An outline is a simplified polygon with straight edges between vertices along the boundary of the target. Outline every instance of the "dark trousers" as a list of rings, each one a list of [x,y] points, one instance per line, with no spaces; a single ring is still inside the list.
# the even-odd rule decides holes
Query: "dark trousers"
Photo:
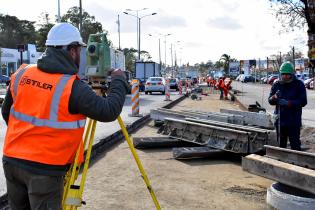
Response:
[[[287,142],[289,138],[290,145],[292,150],[296,150],[301,151],[300,131],[300,127],[296,126],[295,127],[293,126],[288,127],[286,126],[281,126],[280,129],[280,147],[285,148],[287,147]],[[278,126],[276,126],[277,130],[277,135],[279,135],[279,130]]]
[[[223,97],[224,92],[223,88],[220,87],[219,89],[220,91],[220,100],[224,98]]]
[[[3,161],[3,166],[6,179],[7,189],[9,204],[12,210],[30,210],[28,209],[37,210],[57,210],[61,209],[61,205],[63,192],[63,176],[49,176],[34,174],[30,172],[15,166],[6,161]]]

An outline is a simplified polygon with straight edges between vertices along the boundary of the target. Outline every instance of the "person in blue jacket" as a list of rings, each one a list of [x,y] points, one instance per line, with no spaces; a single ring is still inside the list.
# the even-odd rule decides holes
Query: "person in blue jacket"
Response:
[[[280,147],[285,148],[287,147],[287,139],[289,138],[291,149],[301,151],[300,130],[302,123],[301,117],[302,115],[302,109],[307,103],[307,99],[306,90],[303,82],[299,80],[295,77],[293,65],[289,62],[286,62],[281,65],[280,70],[280,77],[279,81],[275,82],[272,87],[269,96],[269,100],[270,105],[276,105],[275,112],[278,116],[275,125],[276,125],[277,135],[280,140]]]

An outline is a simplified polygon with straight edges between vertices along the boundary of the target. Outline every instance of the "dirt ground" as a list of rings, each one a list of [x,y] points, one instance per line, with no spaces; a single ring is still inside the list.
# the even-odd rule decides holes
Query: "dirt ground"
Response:
[[[149,150],[137,150],[138,154],[155,192],[162,209],[186,210],[197,209],[269,209],[265,201],[266,193],[266,189],[271,185],[272,181],[264,178],[253,175],[243,171],[241,167],[241,158],[237,156],[231,156],[218,159],[199,159],[183,161],[178,161],[173,158],[171,149],[153,149]],[[155,209],[153,202],[147,189],[126,142],[124,141],[108,152],[101,158],[89,169],[86,186],[84,193],[84,199],[88,204],[82,209]],[[178,110],[185,109],[204,111],[219,111],[220,108],[239,109],[239,106],[230,101],[222,101],[218,100],[218,95],[204,96],[201,101],[192,101],[189,97],[173,108]],[[135,137],[155,136],[157,131],[152,122],[131,135]]]

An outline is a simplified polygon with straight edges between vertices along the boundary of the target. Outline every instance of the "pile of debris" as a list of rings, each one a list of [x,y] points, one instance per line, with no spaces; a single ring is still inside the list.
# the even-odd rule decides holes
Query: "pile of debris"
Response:
[[[212,112],[206,112],[187,110],[176,111],[162,108],[151,110],[150,118],[155,121],[155,125],[161,125],[157,132],[162,135],[160,137],[134,138],[134,144],[136,148],[173,147],[173,155],[176,159],[202,157],[210,156],[215,153],[226,152],[231,152],[241,154],[248,154],[260,152],[264,149],[264,145],[277,145],[276,134],[271,116],[266,113],[260,113],[221,109],[220,113]]]

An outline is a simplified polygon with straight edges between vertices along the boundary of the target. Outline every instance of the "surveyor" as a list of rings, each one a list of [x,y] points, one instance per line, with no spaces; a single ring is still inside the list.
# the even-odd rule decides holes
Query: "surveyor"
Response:
[[[269,103],[276,106],[275,109],[275,113],[278,117],[275,124],[277,130],[277,134],[279,138],[280,147],[285,148],[287,147],[287,143],[288,137],[290,143],[291,149],[296,150],[301,150],[300,130],[302,123],[301,121],[302,109],[307,103],[306,89],[302,81],[299,80],[295,77],[293,65],[289,62],[284,62],[280,68],[280,77],[279,81],[275,82],[272,87],[269,96]]]
[[[74,158],[81,141],[84,130],[86,117],[105,122],[113,121],[120,115],[128,88],[123,70],[112,70],[110,91],[106,98],[97,96],[90,86],[84,82],[79,80],[77,76],[80,60],[80,48],[85,45],[77,28],[68,23],[58,23],[49,30],[46,42],[46,50],[38,60],[36,65],[24,65],[12,75],[11,82],[2,107],[2,115],[8,127],[5,138],[3,154],[3,165],[6,181],[9,204],[13,210],[28,209],[61,209],[64,182],[63,178]],[[79,157],[83,159],[83,151]]]

